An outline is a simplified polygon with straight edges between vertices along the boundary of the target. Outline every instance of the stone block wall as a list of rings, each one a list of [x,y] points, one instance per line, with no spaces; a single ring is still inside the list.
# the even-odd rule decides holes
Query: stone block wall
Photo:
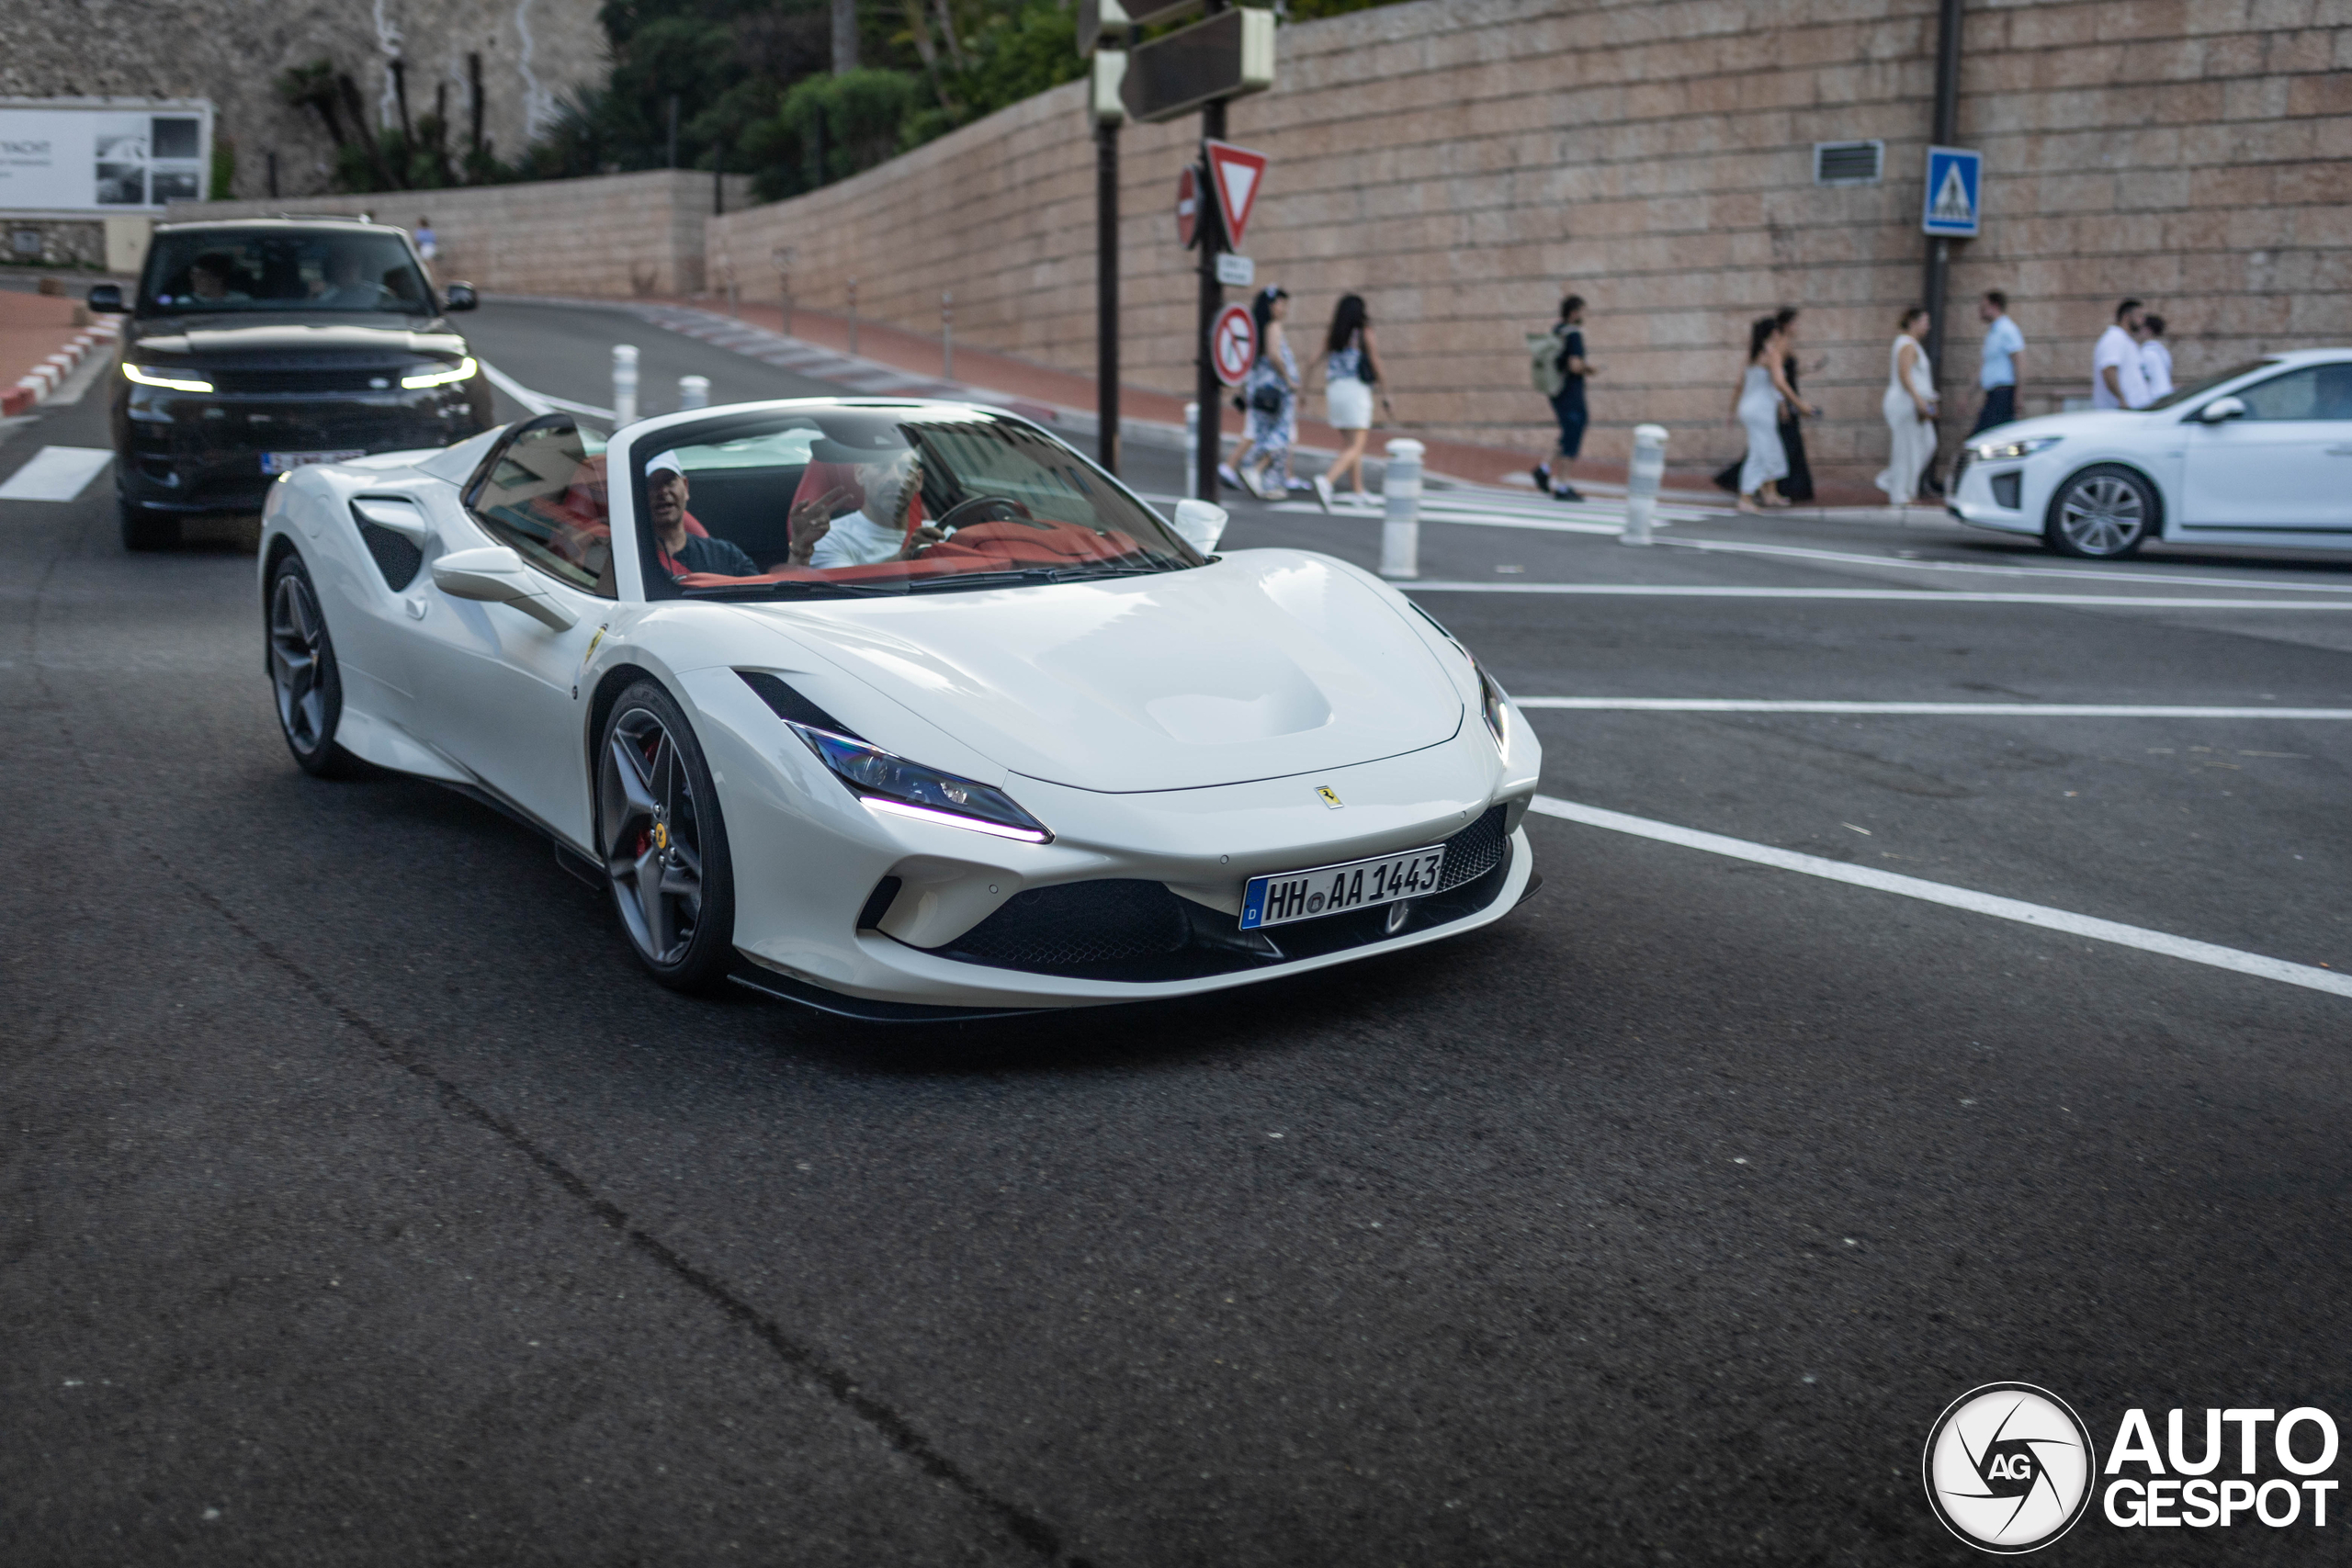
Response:
[[[1302,355],[1346,290],[1371,300],[1403,423],[1417,433],[1536,450],[1547,442],[1548,411],[1528,387],[1521,334],[1549,322],[1564,290],[1589,297],[1595,457],[1623,458],[1634,423],[1668,423],[1678,468],[1736,454],[1727,411],[1749,318],[1786,302],[1804,308],[1805,391],[1828,411],[1810,441],[1831,478],[1866,481],[1886,450],[1878,408],[1896,314],[1919,293],[1925,241],[1919,231],[1936,28],[1933,0],[1424,0],[1283,28],[1277,89],[1232,106],[1230,137],[1273,158],[1248,245],[1261,279],[1288,287]],[[1973,417],[1977,289],[2004,287],[2029,342],[2027,412],[2087,390],[2089,344],[2126,292],[2166,315],[2184,377],[2263,349],[2351,339],[2352,18],[2340,0],[1970,0],[1958,141],[1987,153],[1984,235],[1956,246],[1946,366],[1948,437]],[[855,277],[860,311],[918,332],[936,332],[940,292],[954,290],[958,339],[1080,371],[1092,366],[1093,149],[1074,85],[1047,93],[841,185],[712,224],[713,283],[731,265],[748,299],[775,297],[775,249],[790,244],[797,298],[839,311]],[[1174,392],[1191,387],[1193,274],[1173,237],[1174,181],[1198,131],[1190,120],[1123,133],[1124,345],[1128,379]],[[1813,184],[1813,143],[1867,139],[1886,142],[1883,183],[1830,188]]]
[[[379,221],[413,229],[421,218],[430,217],[440,246],[435,271],[443,280],[464,279],[483,289],[516,293],[623,297],[695,293],[705,288],[706,231],[714,203],[713,178],[707,172],[658,171],[589,179],[387,195],[310,197],[294,203],[259,201],[175,203],[166,220],[273,215],[290,207],[303,213],[371,215]],[[729,175],[725,199],[730,207],[749,199],[749,181]]]

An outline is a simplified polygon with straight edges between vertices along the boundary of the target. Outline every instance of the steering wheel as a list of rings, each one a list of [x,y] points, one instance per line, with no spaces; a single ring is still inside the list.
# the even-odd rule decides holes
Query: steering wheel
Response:
[[[1018,501],[1009,497],[990,495],[976,495],[960,502],[936,519],[933,525],[950,535],[963,526],[990,521],[1019,521],[1034,523],[1035,518],[1029,508]]]

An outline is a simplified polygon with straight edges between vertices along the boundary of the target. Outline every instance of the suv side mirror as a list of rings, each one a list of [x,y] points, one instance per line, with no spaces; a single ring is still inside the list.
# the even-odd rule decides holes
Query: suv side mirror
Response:
[[[1230,517],[1227,510],[1204,500],[1185,499],[1176,502],[1172,521],[1174,531],[1203,556],[1212,555]]]
[[[2226,396],[2212,400],[2199,410],[2197,416],[2200,422],[2209,424],[2216,424],[2229,420],[2245,418],[2248,411],[2239,397]]]
[[[472,285],[463,282],[452,282],[446,287],[444,302],[446,310],[452,312],[470,310],[477,308],[478,297]]]
[[[121,286],[114,284],[101,284],[91,287],[87,296],[86,306],[92,311],[97,313],[127,313],[127,309],[123,301]]]

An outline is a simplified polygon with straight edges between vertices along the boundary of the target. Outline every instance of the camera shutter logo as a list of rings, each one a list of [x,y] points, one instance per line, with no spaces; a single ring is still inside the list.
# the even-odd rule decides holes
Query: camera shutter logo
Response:
[[[2044,1389],[2023,1383],[1995,1383],[1969,1391],[1946,1409],[1931,1429],[1922,1462],[1928,1500],[1938,1518],[1962,1540],[1993,1554],[2018,1554],[2035,1551],[2059,1539],[2081,1517],[2091,1499],[2097,1458],[2086,1427],[2064,1402]]]

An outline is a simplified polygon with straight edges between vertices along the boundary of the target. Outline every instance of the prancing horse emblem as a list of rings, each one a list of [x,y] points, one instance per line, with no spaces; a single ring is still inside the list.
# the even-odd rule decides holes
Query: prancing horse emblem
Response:
[[[1317,785],[1315,792],[1329,809],[1342,809],[1343,803],[1334,790],[1327,785]]]

